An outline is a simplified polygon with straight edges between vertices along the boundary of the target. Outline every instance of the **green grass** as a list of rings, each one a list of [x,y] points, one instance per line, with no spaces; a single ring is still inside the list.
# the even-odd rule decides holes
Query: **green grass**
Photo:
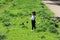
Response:
[[[54,15],[53,11],[52,13],[51,10],[48,9],[42,2],[42,0],[0,0],[0,40],[60,40],[60,33],[59,32],[60,28],[59,24],[60,24],[56,18],[50,18],[54,16]],[[31,19],[31,14],[32,10],[35,10],[36,12],[36,25],[37,29],[36,30],[32,32],[31,29],[31,21],[30,17]],[[57,29],[55,26],[55,24],[59,26]]]

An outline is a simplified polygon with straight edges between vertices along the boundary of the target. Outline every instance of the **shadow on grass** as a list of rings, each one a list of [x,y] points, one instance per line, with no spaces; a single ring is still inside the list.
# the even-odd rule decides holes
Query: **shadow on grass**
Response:
[[[56,18],[60,23],[60,17],[53,17],[51,18]]]

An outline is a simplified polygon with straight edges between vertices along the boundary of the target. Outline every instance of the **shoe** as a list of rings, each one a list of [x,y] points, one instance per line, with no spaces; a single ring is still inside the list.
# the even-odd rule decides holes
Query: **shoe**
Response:
[[[33,31],[35,30],[30,30]]]

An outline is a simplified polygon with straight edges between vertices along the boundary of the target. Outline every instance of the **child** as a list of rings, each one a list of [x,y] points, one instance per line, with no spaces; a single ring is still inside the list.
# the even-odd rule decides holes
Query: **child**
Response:
[[[35,23],[36,13],[34,10],[32,13],[31,21],[32,25],[32,32],[35,28],[36,29]]]

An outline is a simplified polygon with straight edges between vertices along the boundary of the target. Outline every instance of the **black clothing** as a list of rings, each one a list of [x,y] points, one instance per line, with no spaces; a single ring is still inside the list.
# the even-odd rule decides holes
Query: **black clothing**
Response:
[[[35,22],[35,20],[31,20],[32,26],[32,30],[35,29],[36,29]]]

